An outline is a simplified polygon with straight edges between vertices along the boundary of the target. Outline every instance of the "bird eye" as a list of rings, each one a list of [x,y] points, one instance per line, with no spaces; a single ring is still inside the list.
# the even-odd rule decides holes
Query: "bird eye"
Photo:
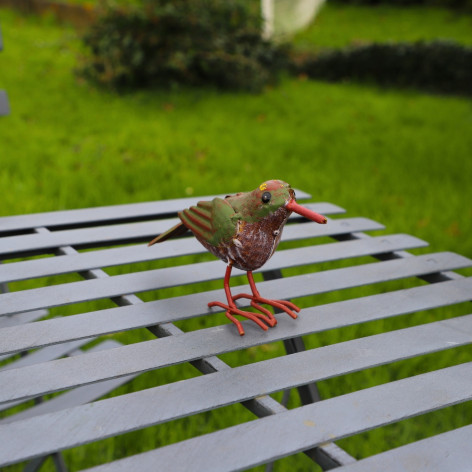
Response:
[[[269,192],[264,192],[262,195],[261,199],[263,203],[268,203],[271,199],[271,193]]]

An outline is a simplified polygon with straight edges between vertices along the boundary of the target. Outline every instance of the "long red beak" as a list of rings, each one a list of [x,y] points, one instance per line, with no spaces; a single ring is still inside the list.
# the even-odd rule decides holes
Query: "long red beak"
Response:
[[[327,224],[327,218],[322,215],[317,213],[302,206],[297,203],[292,199],[286,204],[286,208],[291,211],[295,212],[306,218],[316,222],[320,224]]]

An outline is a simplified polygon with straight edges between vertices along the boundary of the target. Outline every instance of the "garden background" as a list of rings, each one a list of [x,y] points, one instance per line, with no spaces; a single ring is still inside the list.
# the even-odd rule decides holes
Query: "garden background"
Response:
[[[429,242],[432,251],[455,251],[472,258],[472,132],[472,108],[469,96],[434,94],[411,88],[396,89],[346,80],[336,84],[310,79],[304,74],[284,75],[277,84],[268,85],[259,93],[222,91],[209,87],[174,86],[169,89],[143,89],[118,93],[98,86],[75,73],[84,52],[81,31],[51,15],[33,16],[2,7],[0,17],[4,48],[0,55],[0,88],[7,91],[12,114],[0,118],[0,187],[2,191],[1,216],[251,190],[265,180],[279,178],[312,194],[314,201],[328,201],[346,208],[349,216],[366,216],[385,224],[389,233],[411,233]],[[466,10],[423,5],[412,6],[368,5],[329,1],[310,27],[290,40],[299,53],[366,43],[448,39],[472,47],[472,15]],[[188,437],[189,427],[203,434],[217,425],[232,425],[234,410],[228,406],[218,417],[205,415],[173,422],[171,431],[155,428],[66,452],[72,470],[144,450]],[[352,454],[360,457],[380,451],[386,440],[389,447],[416,439],[429,427],[429,434],[461,426],[467,404],[441,413],[361,436],[358,441],[343,445]],[[275,470],[307,470],[306,457],[299,455],[277,463]],[[336,382],[324,382],[320,387],[324,396],[336,395]],[[382,382],[364,373],[348,377],[368,384]],[[135,382],[149,383],[152,373],[141,376]],[[135,342],[137,338],[120,337],[121,342]],[[330,343],[328,332],[318,343]],[[50,315],[68,314],[66,307]],[[98,301],[89,310],[103,308]],[[445,362],[460,363],[460,356]],[[172,379],[171,369],[162,374]],[[127,268],[109,269],[112,274]]]

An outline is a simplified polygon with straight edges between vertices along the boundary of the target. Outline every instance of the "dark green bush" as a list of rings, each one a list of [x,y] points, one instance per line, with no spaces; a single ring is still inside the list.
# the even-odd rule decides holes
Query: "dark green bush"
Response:
[[[246,0],[146,0],[140,8],[108,10],[83,38],[90,51],[85,60],[83,72],[86,76],[113,88],[153,86],[167,86],[176,84],[217,86],[221,88],[259,91],[285,65],[287,54],[285,47],[277,46],[261,38],[261,19],[258,10],[254,11]]]
[[[442,93],[464,95],[472,95],[472,48],[448,41],[437,41],[430,42],[374,44],[324,52],[315,57],[306,57],[298,62],[296,66],[296,72],[305,74],[309,77],[331,81],[344,81],[348,80],[372,82],[384,86],[414,88],[422,90]]]

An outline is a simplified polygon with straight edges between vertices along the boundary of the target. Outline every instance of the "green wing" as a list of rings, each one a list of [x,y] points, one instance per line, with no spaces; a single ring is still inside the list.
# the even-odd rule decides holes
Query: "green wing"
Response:
[[[149,241],[148,246],[165,241],[165,240],[185,234],[188,230],[188,228],[182,223],[178,223],[178,224],[174,226],[168,230],[162,233],[155,238],[150,242]]]
[[[197,205],[183,211],[178,214],[184,225],[193,232],[197,238],[205,241],[214,246],[218,246],[222,242],[228,241],[235,236],[237,227],[237,216],[230,204],[226,201],[220,198],[216,198],[211,201],[199,201]]]

